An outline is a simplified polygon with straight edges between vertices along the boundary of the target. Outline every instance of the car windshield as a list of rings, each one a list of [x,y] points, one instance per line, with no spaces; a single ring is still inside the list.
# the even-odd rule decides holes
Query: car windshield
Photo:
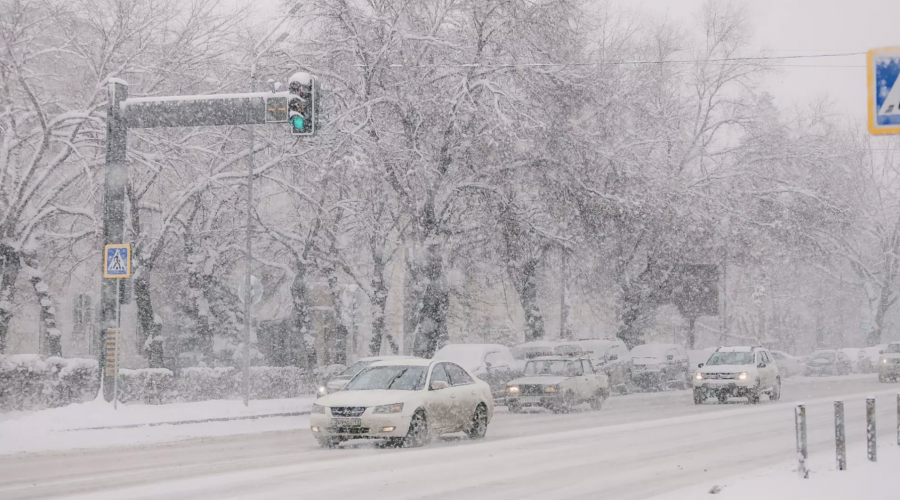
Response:
[[[456,345],[448,345],[439,350],[432,359],[441,360],[452,361],[470,370],[476,370],[481,367],[483,363],[485,350],[483,346],[471,344],[469,345],[460,344]]]
[[[372,360],[368,360],[364,361],[358,361],[352,364],[339,374],[335,378],[350,378],[361,371],[364,368],[370,365],[375,361]]]
[[[424,386],[426,367],[422,366],[378,366],[368,368],[361,372],[349,382],[345,390],[349,391],[360,390],[385,390],[414,391],[421,390]]]
[[[529,361],[526,365],[524,372],[525,376],[537,376],[550,375],[570,377],[576,374],[578,365],[572,361],[564,360],[538,360],[534,361]]]
[[[511,351],[515,359],[519,360],[530,359],[537,357],[552,355],[553,353],[553,347],[548,346],[546,347],[517,347],[512,349]]]
[[[706,365],[750,365],[754,363],[754,354],[751,352],[715,352],[710,357]]]
[[[836,352],[817,352],[812,355],[811,360],[822,360],[831,362],[835,360]]]
[[[885,353],[900,353],[900,344],[890,344],[885,348]]]
[[[669,346],[650,344],[646,344],[644,345],[638,345],[632,349],[631,353],[633,358],[648,358],[665,359],[667,352],[672,348]]]

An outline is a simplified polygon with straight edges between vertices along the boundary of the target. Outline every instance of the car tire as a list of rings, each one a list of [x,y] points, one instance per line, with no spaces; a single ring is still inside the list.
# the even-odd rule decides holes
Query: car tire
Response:
[[[705,393],[702,389],[694,388],[693,391],[693,400],[695,405],[699,405],[705,403],[707,398]]]
[[[781,394],[781,381],[780,377],[776,379],[776,383],[769,395],[771,401],[776,401],[780,400]]]
[[[563,413],[570,413],[574,405],[575,398],[573,393],[569,390],[561,399],[557,406],[553,408],[553,412],[558,414]]]
[[[483,404],[479,404],[475,409],[469,429],[465,431],[467,436],[472,440],[479,440],[484,438],[486,434],[488,425],[487,411],[485,406]]]
[[[414,448],[421,447],[428,443],[430,438],[427,421],[424,411],[418,409],[412,417],[407,435],[402,440],[402,447],[407,448]]]
[[[321,448],[328,449],[332,449],[337,448],[344,439],[337,437],[317,437],[316,440],[318,444]]]
[[[757,378],[754,388],[751,389],[748,395],[748,404],[759,404],[761,395],[760,381]]]
[[[597,394],[589,401],[591,410],[597,411],[601,409],[605,399],[602,394]]]

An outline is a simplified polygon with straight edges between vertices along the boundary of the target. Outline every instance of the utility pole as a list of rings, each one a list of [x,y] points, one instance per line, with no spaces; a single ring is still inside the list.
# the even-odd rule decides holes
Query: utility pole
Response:
[[[567,263],[567,252],[565,247],[561,247],[560,290],[560,339],[565,340],[570,339],[572,335],[571,331],[568,327],[568,320],[570,312],[568,300]]]

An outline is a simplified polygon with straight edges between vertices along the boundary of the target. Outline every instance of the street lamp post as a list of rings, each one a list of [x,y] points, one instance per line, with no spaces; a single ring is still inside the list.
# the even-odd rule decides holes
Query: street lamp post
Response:
[[[249,138],[248,168],[247,177],[247,217],[246,240],[246,264],[244,284],[244,333],[242,355],[243,359],[242,368],[242,395],[245,406],[249,406],[250,349],[252,310],[251,284],[252,258],[252,215],[254,155],[254,134],[253,125],[248,126]],[[256,72],[259,59],[276,44],[282,42],[289,34],[284,31],[275,41],[256,52],[281,26],[284,22],[301,7],[298,1],[288,12],[288,14],[253,47],[255,54],[251,64],[250,77],[250,93],[256,92]]]

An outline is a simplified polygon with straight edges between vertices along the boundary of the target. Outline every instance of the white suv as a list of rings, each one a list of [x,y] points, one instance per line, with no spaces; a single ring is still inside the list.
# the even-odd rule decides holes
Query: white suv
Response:
[[[743,347],[721,347],[711,354],[706,364],[700,363],[693,377],[693,394],[695,404],[703,404],[707,398],[713,397],[723,404],[729,397],[746,397],[751,404],[758,403],[762,393],[768,394],[770,399],[774,401],[779,399],[781,394],[781,378],[774,357],[767,349],[760,347],[741,346]]]

